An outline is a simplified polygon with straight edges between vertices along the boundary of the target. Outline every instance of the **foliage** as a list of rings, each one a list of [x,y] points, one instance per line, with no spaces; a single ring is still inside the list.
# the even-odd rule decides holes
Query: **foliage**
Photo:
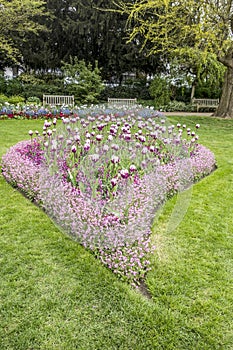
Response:
[[[44,83],[44,79],[43,79],[39,76],[35,74],[31,73],[22,73],[18,76],[17,80],[21,82],[22,84],[37,85],[42,84]]]
[[[34,96],[32,96],[28,98],[27,101],[27,105],[29,103],[33,103],[38,105],[42,102],[41,101],[38,97]]]
[[[18,78],[14,78],[14,79],[7,80],[6,85],[6,89],[5,94],[10,97],[10,96],[17,95],[22,95],[24,92],[24,86],[23,86]]]
[[[8,99],[8,103],[11,104],[16,104],[24,102],[24,98],[22,96],[14,95],[12,97],[11,95]]]
[[[0,103],[3,104],[8,101],[8,97],[6,95],[2,94],[0,94]]]
[[[199,82],[195,90],[195,97],[198,98],[212,98],[217,99],[221,97],[222,84],[221,80],[216,81],[213,85],[208,79],[205,81]]]
[[[119,86],[105,86],[104,90],[101,92],[100,96],[100,100],[105,101],[110,97],[111,98],[135,98],[143,100],[147,100],[150,99],[150,96],[147,84],[144,80],[138,80],[140,81],[136,81],[129,85],[123,84]]]
[[[152,81],[150,85],[149,90],[151,97],[153,97],[155,101],[155,107],[158,108],[161,106],[168,104],[170,102],[171,94],[171,90],[170,85],[167,79],[165,78],[159,77],[155,77]]]
[[[68,93],[75,96],[76,103],[92,103],[97,102],[100,93],[103,89],[103,84],[101,79],[100,72],[96,61],[94,69],[91,64],[86,65],[84,60],[79,61],[76,57],[74,58],[70,57],[70,63],[63,62],[62,70],[65,78],[66,89]]]
[[[186,103],[181,101],[177,101],[173,100],[174,101],[170,101],[167,105],[162,105],[160,106],[160,110],[168,112],[177,112],[181,111],[186,112],[192,112],[196,111],[196,107],[190,104],[186,104]]]
[[[85,60],[86,64],[91,63],[94,67],[96,60],[101,68],[101,73],[103,80],[110,81],[113,79],[118,83],[122,81],[123,72],[138,72],[151,73],[163,66],[163,62],[156,57],[150,58],[146,57],[145,53],[140,53],[137,43],[127,44],[125,36],[125,26],[127,18],[115,12],[109,11],[113,4],[111,0],[97,0],[94,2],[91,0],[73,0],[68,3],[61,0],[51,0],[46,2],[46,7],[51,16],[49,21],[44,19],[39,19],[40,23],[48,27],[49,33],[42,32],[38,35],[29,34],[21,44],[24,58],[24,63],[28,70],[38,70],[46,72],[60,68],[62,61],[70,63],[70,56],[79,58],[77,60]]]
[[[225,66],[227,73],[224,78],[222,97],[216,113],[222,116],[228,116],[233,117],[233,110],[231,101],[232,77],[232,53],[233,49],[232,30],[233,26],[232,7],[231,1],[227,1],[219,2],[214,0],[207,2],[203,0],[197,2],[196,0],[174,1],[147,0],[128,3],[120,0],[116,2],[121,13],[128,16],[129,41],[139,40],[142,48],[148,47],[149,55],[156,53],[166,54],[170,60],[177,58],[189,62],[191,66],[195,68],[195,76],[199,77],[201,73],[208,71],[208,67],[211,67],[209,75],[209,79],[213,77],[211,73],[212,68],[221,75],[224,69],[219,69],[218,61]]]
[[[37,20],[39,17],[45,15],[44,8],[45,2],[41,0],[20,0],[13,1],[1,0],[0,15],[0,55],[2,59],[2,62],[9,60],[15,63],[18,61],[19,57],[22,52],[20,52],[20,42],[24,37],[25,33],[31,32],[33,33],[37,33],[42,30],[46,30],[44,26],[39,24]]]

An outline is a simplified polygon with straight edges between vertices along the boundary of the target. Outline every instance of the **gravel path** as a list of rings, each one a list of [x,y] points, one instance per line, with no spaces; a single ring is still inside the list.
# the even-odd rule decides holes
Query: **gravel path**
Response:
[[[212,116],[213,114],[213,112],[208,113],[204,112],[164,112],[162,113],[166,116],[191,116],[189,117],[196,116]]]

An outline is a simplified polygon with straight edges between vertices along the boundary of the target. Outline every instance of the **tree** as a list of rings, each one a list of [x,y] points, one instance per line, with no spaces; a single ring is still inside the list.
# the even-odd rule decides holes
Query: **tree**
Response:
[[[40,23],[45,25],[48,29],[47,33],[42,33],[38,36],[28,33],[26,41],[22,43],[24,54],[24,61],[30,72],[31,68],[37,71],[55,70],[61,67],[61,61],[69,62],[70,56],[75,57],[93,65],[97,59],[100,68],[103,80],[109,81],[113,76],[120,83],[124,72],[143,72],[146,74],[154,72],[158,66],[159,69],[162,62],[155,56],[147,58],[144,52],[141,52],[137,41],[133,41],[127,45],[125,28],[126,26],[127,16],[123,16],[116,12],[108,11],[112,4],[112,0],[47,0],[46,3],[46,9],[51,14],[51,18],[48,22],[41,18]]]
[[[180,1],[160,0],[139,0],[126,3],[120,0],[116,1],[120,13],[128,15],[129,42],[139,37],[143,38],[141,42],[141,47],[144,48],[150,46],[149,55],[156,53],[167,54],[171,59],[184,56],[198,63],[198,66],[202,67],[210,57],[222,63],[226,68],[222,93],[219,106],[215,114],[221,117],[233,117],[233,0],[184,0]]]
[[[159,77],[155,77],[151,83],[149,89],[150,94],[154,99],[156,109],[167,104],[170,102],[171,95],[171,91],[168,80],[165,78]]]
[[[38,17],[46,15],[44,11],[44,6],[45,2],[42,0],[17,0],[11,1],[5,0],[1,0],[0,7],[0,47],[1,69],[7,63],[18,62],[22,55],[22,52],[20,52],[21,43],[25,38],[25,34],[29,32],[37,33],[41,30],[43,30],[46,28],[38,23]]]
[[[69,93],[75,95],[75,99],[76,103],[96,103],[99,95],[103,88],[102,81],[100,75],[100,71],[96,61],[94,69],[91,64],[86,65],[84,60],[79,61],[76,57],[72,58],[71,56],[70,63],[63,62],[62,70],[64,74],[65,79],[66,89]]]

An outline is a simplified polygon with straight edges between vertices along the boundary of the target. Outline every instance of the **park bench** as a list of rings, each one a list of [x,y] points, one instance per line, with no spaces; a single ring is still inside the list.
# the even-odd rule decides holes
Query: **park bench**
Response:
[[[112,106],[123,107],[123,106],[130,107],[137,105],[137,100],[136,98],[132,99],[120,98],[108,98],[108,106]]]
[[[216,109],[218,107],[219,103],[219,99],[198,99],[194,98],[192,101],[192,105],[196,106],[197,112],[198,112],[200,108],[211,108]]]
[[[73,108],[74,104],[74,96],[60,95],[43,95],[43,103],[44,107],[45,105],[62,106],[60,105],[72,106]]]

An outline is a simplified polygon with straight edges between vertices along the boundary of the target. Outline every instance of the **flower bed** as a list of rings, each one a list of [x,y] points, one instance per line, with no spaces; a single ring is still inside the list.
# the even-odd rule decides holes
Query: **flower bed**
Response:
[[[215,157],[209,150],[198,144],[198,135],[184,125],[169,125],[166,120],[154,111],[145,109],[130,111],[91,111],[87,114],[79,112],[78,116],[63,119],[62,127],[56,129],[56,119],[44,123],[42,135],[29,131],[32,140],[21,142],[11,148],[2,159],[2,172],[8,182],[22,190],[25,194],[43,207],[50,217],[54,219],[58,225],[85,247],[90,250],[111,270],[134,285],[138,285],[150,268],[150,256],[153,249],[150,242],[151,228],[156,211],[167,198],[188,187],[195,181],[208,174],[215,168]]]
[[[51,119],[55,118],[60,119],[64,117],[69,117],[86,116],[87,114],[94,115],[103,113],[107,114],[113,112],[113,108],[109,109],[106,105],[92,105],[74,106],[73,108],[64,105],[59,107],[50,105],[51,106],[44,106],[40,104],[26,104],[22,103],[16,104],[11,104],[7,103],[0,104],[0,120],[3,119]],[[148,116],[148,113],[155,115],[162,115],[160,112],[154,111],[152,107],[150,109],[143,109],[139,104],[137,111],[141,116]],[[126,109],[123,107],[116,106],[114,112],[115,114],[124,115]],[[134,112],[136,107],[133,107]]]

